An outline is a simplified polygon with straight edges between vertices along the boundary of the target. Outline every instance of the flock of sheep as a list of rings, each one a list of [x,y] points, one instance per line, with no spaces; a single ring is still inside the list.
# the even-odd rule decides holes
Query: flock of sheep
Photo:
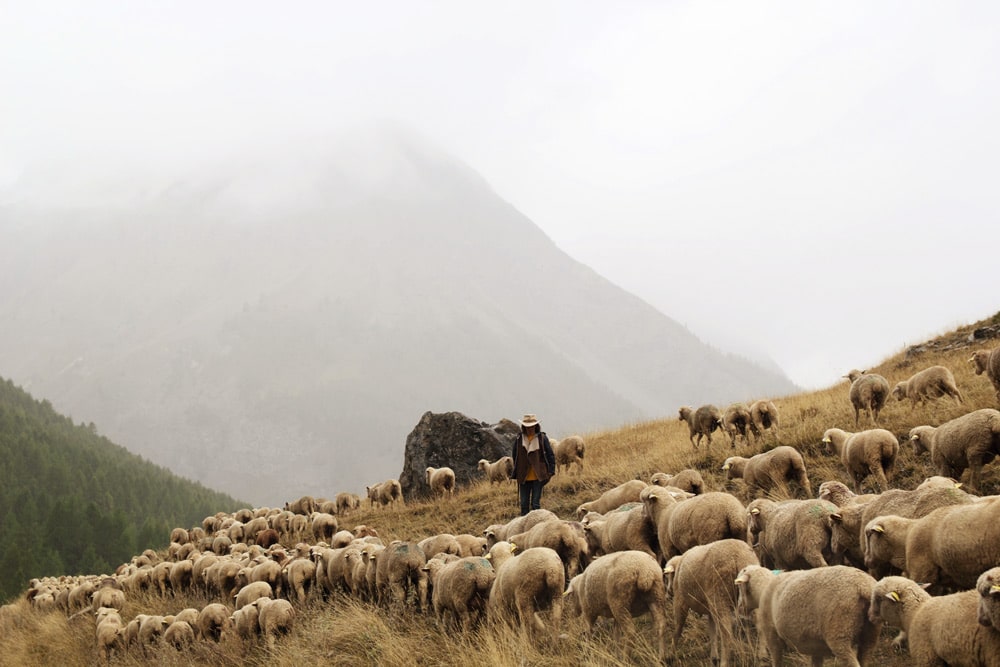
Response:
[[[480,535],[443,533],[415,541],[383,541],[373,526],[341,528],[342,521],[361,506],[361,497],[344,493],[329,501],[304,497],[281,508],[262,508],[206,517],[200,527],[173,529],[165,556],[147,550],[109,575],[34,579],[26,595],[35,610],[94,615],[97,653],[106,661],[117,651],[143,651],[162,643],[180,648],[230,635],[272,641],[294,626],[297,608],[311,598],[347,595],[380,606],[411,607],[434,613],[439,623],[471,629],[485,616],[523,627],[536,638],[563,639],[563,614],[581,616],[589,633],[602,616],[630,635],[635,632],[633,617],[648,613],[661,660],[675,656],[689,611],[708,616],[710,660],[725,667],[747,635],[739,619],[752,619],[761,644],[776,667],[790,650],[810,656],[815,666],[831,655],[841,664],[862,665],[871,656],[883,623],[900,630],[894,646],[906,646],[914,664],[1000,665],[1000,498],[967,493],[956,480],[969,468],[968,491],[978,492],[982,468],[1000,453],[1000,411],[980,408],[938,426],[914,425],[903,445],[929,454],[934,475],[912,490],[890,488],[900,443],[891,432],[877,428],[852,433],[832,427],[822,437],[829,454],[840,459],[854,486],[825,481],[814,499],[802,456],[793,447],[779,446],[756,456],[727,458],[723,466],[728,479],[744,479],[744,501],[729,492],[710,490],[696,469],[626,481],[578,507],[571,520],[541,508],[506,523],[486,526]],[[859,371],[850,372],[849,398],[857,414],[866,411],[875,427],[887,396],[918,402],[948,396],[963,403],[951,373],[941,366],[923,370],[890,391],[883,377]],[[694,447],[721,427],[733,443],[776,434],[779,411],[769,400],[748,406],[681,408]],[[217,601],[168,616],[140,615],[126,621],[120,614],[127,597],[147,592],[169,597],[187,589],[202,591]],[[560,468],[583,470],[584,440],[576,435],[553,443]],[[390,480],[367,488],[371,509],[404,502],[398,481]],[[451,468],[427,468],[427,483],[438,499],[455,493],[455,477]],[[502,484],[511,476],[511,458],[478,462],[483,479]],[[1000,348],[971,359],[992,380],[1000,402]],[[763,496],[794,487],[801,498],[778,501]],[[667,647],[668,613],[673,610],[672,648]],[[18,611],[9,604],[0,610],[0,620]],[[877,493],[862,493],[866,479]]]

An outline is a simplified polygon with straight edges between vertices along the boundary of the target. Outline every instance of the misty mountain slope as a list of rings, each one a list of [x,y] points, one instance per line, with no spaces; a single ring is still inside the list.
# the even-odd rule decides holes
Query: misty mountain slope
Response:
[[[414,142],[395,139],[377,142],[378,165],[365,162],[355,171],[359,149],[320,151],[301,161],[243,162],[144,191],[145,197],[103,208],[92,203],[62,210],[26,202],[0,210],[0,317],[0,371],[75,418],[95,422],[103,434],[186,477],[260,503],[276,504],[305,493],[328,496],[399,474],[405,437],[424,412],[457,410],[489,421],[535,411],[553,436],[672,414],[679,405],[789,393],[795,388],[785,377],[707,347],[680,325],[562,253],[533,223],[497,196],[473,170]]]

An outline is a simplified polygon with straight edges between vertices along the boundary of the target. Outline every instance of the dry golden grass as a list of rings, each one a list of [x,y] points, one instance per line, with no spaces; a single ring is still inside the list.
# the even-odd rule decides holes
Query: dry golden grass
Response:
[[[143,656],[134,651],[111,662],[121,665],[301,665],[306,664],[361,665],[487,665],[619,666],[656,663],[656,655],[649,620],[639,619],[637,636],[622,640],[604,623],[590,636],[585,635],[579,619],[564,618],[562,641],[537,643],[521,632],[488,621],[469,634],[440,630],[431,616],[400,609],[389,610],[341,597],[324,602],[316,598],[298,608],[295,630],[270,648],[265,642],[245,643],[234,638],[217,645],[203,642],[183,652],[161,647]],[[734,452],[718,433],[711,449],[692,450],[685,425],[676,418],[676,406],[664,406],[665,419],[587,435],[586,471],[559,475],[545,488],[542,505],[569,519],[579,504],[630,478],[648,480],[654,472],[698,468],[709,487],[743,494],[742,481],[726,483],[721,470],[722,461]],[[375,525],[383,538],[416,540],[440,532],[479,534],[489,524],[508,521],[517,514],[516,490],[512,484],[496,485],[480,482],[458,491],[454,499],[438,503],[412,502],[400,510],[363,510],[341,522],[347,525]],[[819,444],[824,430],[834,426],[850,431],[870,428],[865,417],[855,430],[846,379],[826,389],[774,399],[782,416],[779,439],[740,448],[739,454],[748,456],[778,444],[792,445],[803,453],[814,490],[828,478],[850,483],[839,461],[824,452]],[[0,630],[0,665],[93,665],[96,661],[93,621],[89,616],[68,620],[60,614],[36,614],[19,601],[15,620]],[[913,426],[925,423],[938,424],[974,409],[997,406],[988,379],[974,375],[967,360],[972,350],[986,345],[941,352],[928,352],[908,361],[902,352],[872,369],[894,383],[929,365],[942,364],[952,369],[966,402],[961,406],[946,398],[916,410],[891,400],[882,413],[880,425],[902,436]],[[186,607],[201,607],[213,601],[193,594],[172,599],[151,595],[129,601],[122,616],[127,620],[138,613],[175,613]],[[709,664],[705,620],[691,615],[678,648],[677,664],[695,665]],[[893,486],[911,489],[932,471],[926,458],[919,461],[905,444],[901,449]],[[906,666],[907,656],[894,655],[888,644],[894,633],[886,628],[873,664]],[[998,466],[987,466],[983,476],[983,493],[1000,493]],[[736,657],[739,665],[759,664],[748,640]],[[971,325],[941,338],[958,340],[968,335]]]

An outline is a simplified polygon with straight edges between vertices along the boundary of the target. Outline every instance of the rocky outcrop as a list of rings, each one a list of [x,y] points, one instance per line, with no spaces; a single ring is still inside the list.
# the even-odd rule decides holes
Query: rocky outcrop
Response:
[[[406,499],[422,497],[429,494],[425,473],[427,467],[449,467],[454,470],[457,486],[463,486],[480,478],[477,466],[480,459],[494,460],[509,454],[519,430],[517,423],[504,419],[493,425],[466,416],[458,412],[434,413],[427,411],[406,438],[403,472],[398,476]]]

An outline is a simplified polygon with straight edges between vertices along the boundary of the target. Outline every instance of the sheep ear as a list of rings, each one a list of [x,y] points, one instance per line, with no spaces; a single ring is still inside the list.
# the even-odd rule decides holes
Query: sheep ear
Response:
[[[841,523],[843,520],[843,516],[839,513],[831,513],[830,516],[831,520],[836,521],[834,522]]]
[[[960,488],[964,485],[963,484],[962,482],[956,482],[954,488]]]
[[[731,465],[729,462],[725,462],[721,469],[725,471],[730,469]]]
[[[759,515],[760,511],[758,507],[757,509],[756,507],[752,509],[751,509],[749,513],[752,515]]]
[[[669,574],[674,572],[674,566],[672,565],[666,565],[663,569],[663,573],[665,574]]]
[[[885,595],[886,598],[894,602],[900,602],[900,597],[896,591],[892,591]]]
[[[738,585],[740,584],[744,584],[748,582],[748,576],[744,574],[740,574],[735,580],[734,583]]]
[[[989,592],[990,595],[1000,594],[1000,584],[993,584],[990,589]]]

